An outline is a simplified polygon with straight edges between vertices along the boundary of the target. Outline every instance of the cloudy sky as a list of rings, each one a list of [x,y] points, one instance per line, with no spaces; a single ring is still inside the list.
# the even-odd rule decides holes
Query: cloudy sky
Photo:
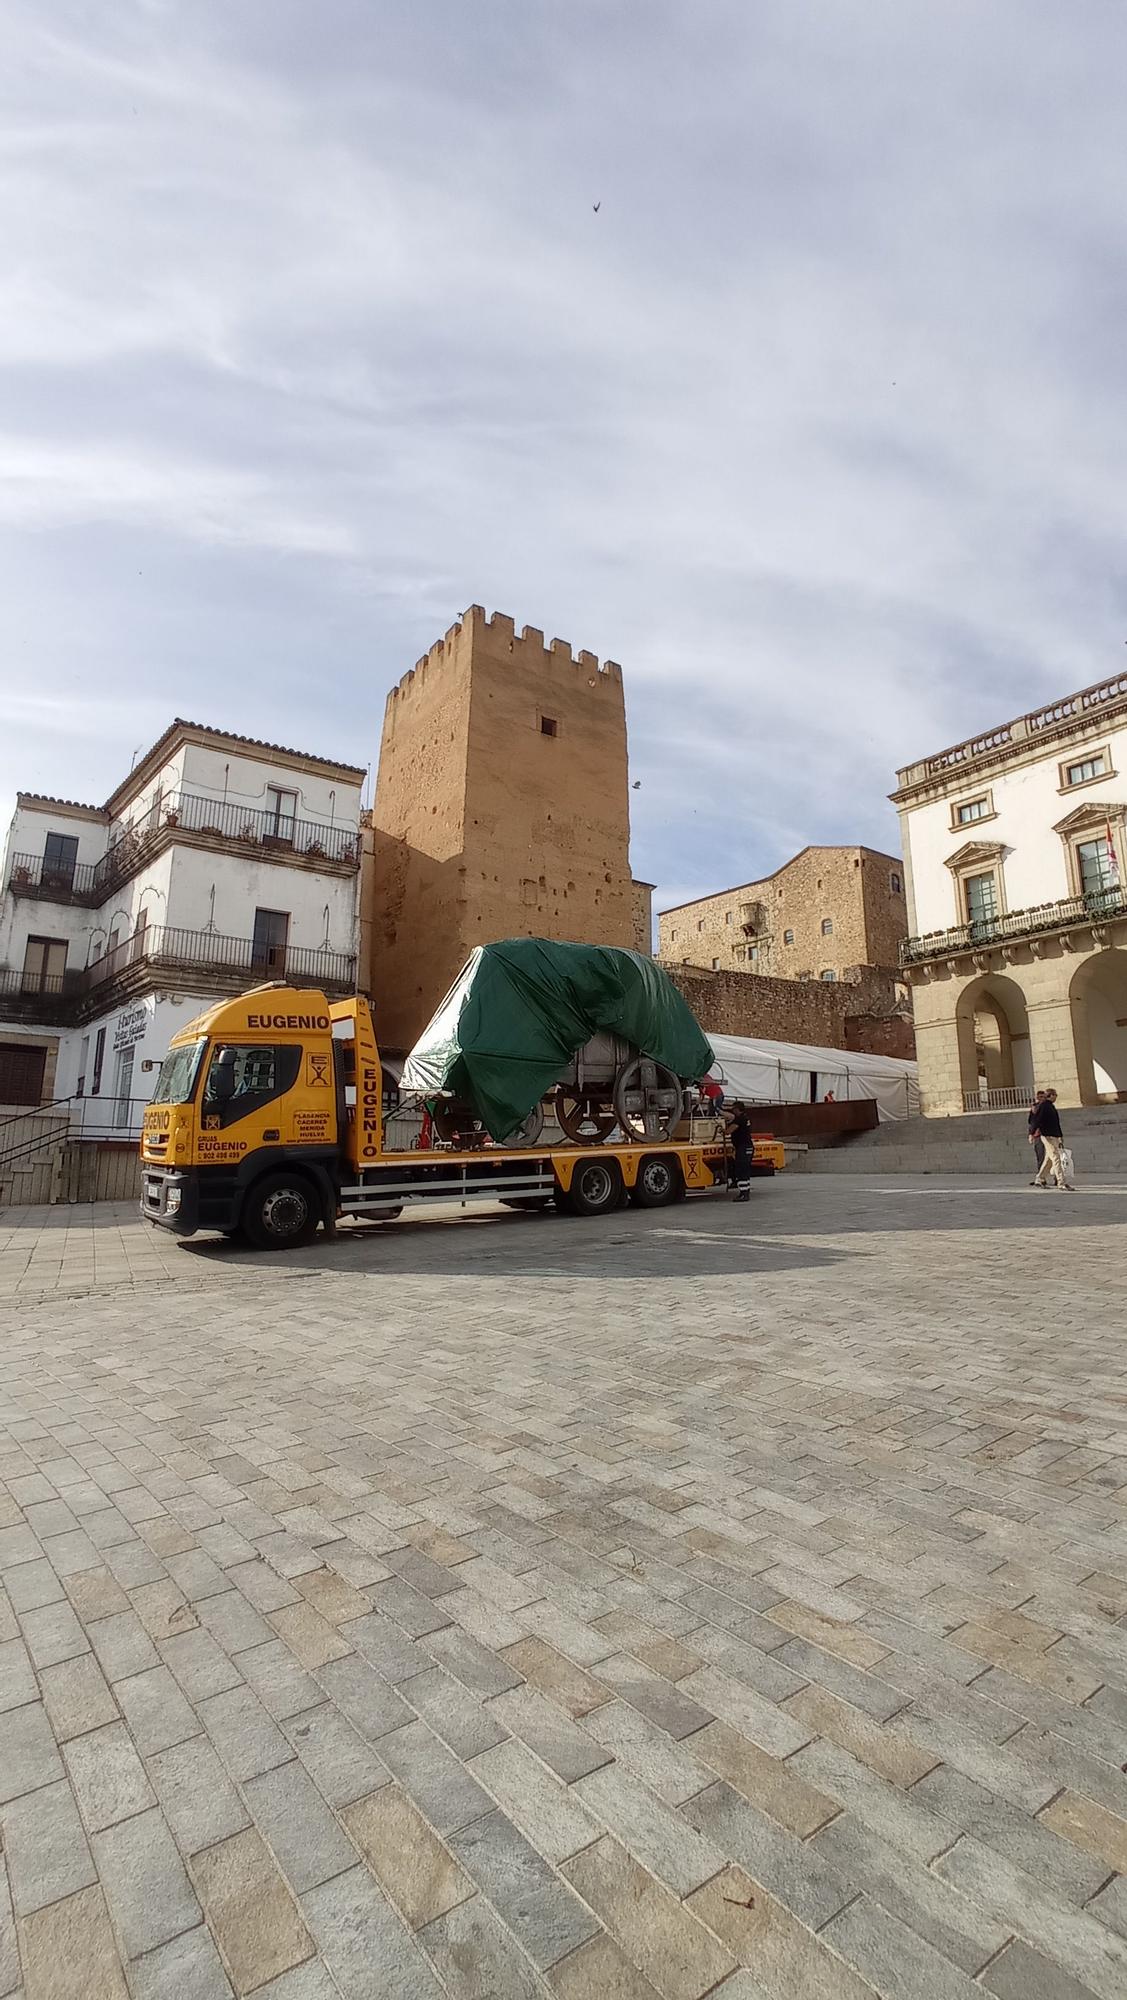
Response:
[[[1126,11],[1115,0],[415,0],[7,0],[0,23],[0,369],[1,809],[18,786],[98,801],[175,713],[362,762],[375,759],[385,690],[472,600],[623,662],[636,793],[634,863],[668,902],[770,869],[806,840],[896,842],[887,794],[897,764],[1127,665],[1127,331],[1124,220]]]

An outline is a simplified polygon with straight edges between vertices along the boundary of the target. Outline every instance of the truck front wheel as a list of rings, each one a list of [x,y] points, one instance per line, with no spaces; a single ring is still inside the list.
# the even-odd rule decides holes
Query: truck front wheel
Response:
[[[246,1199],[241,1224],[243,1235],[253,1247],[263,1250],[278,1250],[306,1245],[315,1234],[319,1218],[319,1206],[313,1186],[302,1175],[280,1171],[266,1176],[252,1187]]]

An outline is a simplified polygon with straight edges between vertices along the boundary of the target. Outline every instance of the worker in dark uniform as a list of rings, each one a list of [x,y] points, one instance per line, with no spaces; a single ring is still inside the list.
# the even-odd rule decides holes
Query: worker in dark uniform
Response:
[[[739,1202],[750,1201],[750,1185],[754,1152],[754,1144],[750,1114],[745,1104],[737,1102],[733,1107],[729,1128],[729,1135],[733,1150],[733,1180],[736,1192],[735,1199]]]

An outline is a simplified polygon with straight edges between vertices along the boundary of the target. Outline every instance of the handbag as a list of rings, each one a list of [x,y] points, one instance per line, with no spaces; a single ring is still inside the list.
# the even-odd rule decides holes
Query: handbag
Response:
[[[1071,1185],[1074,1180],[1074,1158],[1072,1150],[1063,1144],[1060,1150],[1060,1169],[1062,1178],[1066,1184]]]

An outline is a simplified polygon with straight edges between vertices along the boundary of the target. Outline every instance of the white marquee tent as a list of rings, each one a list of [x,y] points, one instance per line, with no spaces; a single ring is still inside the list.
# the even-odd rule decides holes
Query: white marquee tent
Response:
[[[724,1081],[728,1103],[737,1098],[760,1103],[806,1103],[823,1100],[830,1091],[836,1100],[876,1099],[880,1121],[900,1119],[920,1114],[917,1062],[837,1049],[712,1034],[708,1035],[715,1054],[714,1073]]]

